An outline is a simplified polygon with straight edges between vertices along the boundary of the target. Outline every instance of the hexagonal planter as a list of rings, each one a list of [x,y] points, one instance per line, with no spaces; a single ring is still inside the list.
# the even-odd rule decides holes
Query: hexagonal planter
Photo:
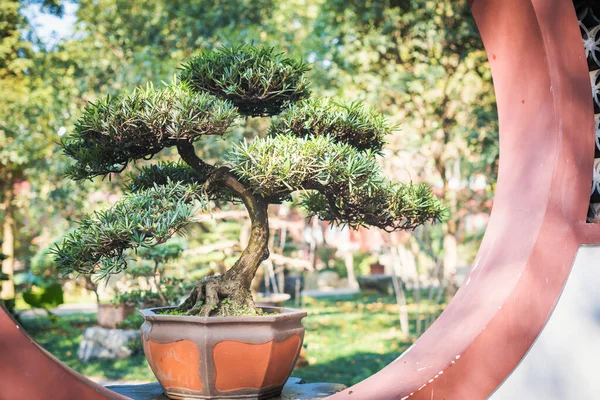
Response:
[[[287,308],[261,307],[270,314],[264,316],[220,317],[202,317],[167,315],[158,314],[154,312],[168,307],[140,310],[145,322],[141,328],[143,346],[147,361],[170,399],[266,399],[279,394],[292,371],[302,345],[304,330],[301,321],[307,314],[303,311]]]

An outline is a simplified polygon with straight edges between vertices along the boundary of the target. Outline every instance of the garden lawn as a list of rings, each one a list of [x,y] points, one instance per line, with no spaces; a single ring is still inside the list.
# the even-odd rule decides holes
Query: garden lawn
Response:
[[[363,294],[334,299],[310,299],[305,306],[309,314],[303,321],[306,331],[304,343],[308,366],[295,369],[293,376],[299,377],[308,382],[333,382],[352,385],[374,374],[392,361],[413,344],[416,338],[405,338],[399,328],[398,309],[394,297],[377,297]],[[417,307],[408,305],[411,332],[415,332],[415,326]]]
[[[307,299],[304,306],[309,315],[303,321],[306,331],[304,343],[308,365],[296,368],[292,375],[310,382],[334,382],[350,385],[360,381],[375,373],[397,357],[414,342],[414,338],[405,339],[399,329],[398,318],[398,308],[393,297],[380,297],[364,295],[356,295],[343,298]],[[69,366],[86,376],[113,379],[155,381],[142,353],[126,359],[83,362],[77,358],[77,349],[85,327],[95,325],[95,314],[74,314],[69,316],[59,317],[55,324],[44,318],[25,319],[23,325],[32,336],[44,347]],[[409,306],[409,312],[413,333],[416,317],[416,306]]]
[[[86,327],[96,325],[96,314],[73,314],[71,315],[57,317],[57,322],[53,323],[45,317],[27,318],[22,321],[23,326],[33,337],[37,342],[59,359],[75,370],[88,377],[106,378],[112,380],[132,380],[155,381],[155,377],[147,364],[143,353],[125,359],[111,360],[96,360],[84,362],[77,358],[77,351]]]

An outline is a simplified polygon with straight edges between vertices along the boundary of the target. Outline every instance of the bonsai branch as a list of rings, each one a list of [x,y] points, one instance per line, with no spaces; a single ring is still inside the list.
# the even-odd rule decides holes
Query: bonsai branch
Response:
[[[193,144],[190,142],[181,140],[177,142],[177,149],[179,154],[184,161],[197,172],[206,174],[215,170],[215,166],[206,163],[198,157],[196,153]]]

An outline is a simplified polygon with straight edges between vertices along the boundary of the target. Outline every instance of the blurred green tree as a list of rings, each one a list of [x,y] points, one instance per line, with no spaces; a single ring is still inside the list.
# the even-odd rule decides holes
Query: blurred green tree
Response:
[[[344,97],[359,98],[382,109],[393,122],[402,122],[400,130],[390,141],[386,162],[388,171],[404,178],[423,179],[437,183],[435,188],[449,208],[449,218],[443,224],[443,258],[439,275],[449,286],[450,292],[454,291],[454,276],[458,262],[457,246],[464,236],[464,222],[467,214],[488,211],[497,169],[497,115],[489,65],[477,29],[466,0],[423,1],[411,0],[324,0],[315,24],[317,63],[326,66],[317,85],[336,88]]]
[[[0,199],[2,206],[3,243],[2,250],[6,257],[2,264],[2,272],[10,278],[3,282],[0,298],[14,298],[13,278],[15,258],[17,213],[19,208],[17,192],[26,188],[21,184],[31,176],[41,177],[46,171],[40,167],[40,161],[51,157],[56,136],[50,132],[56,132],[56,122],[61,119],[53,101],[52,89],[41,73],[39,67],[44,53],[21,12],[21,2],[13,0],[0,0],[0,94],[0,172]],[[54,3],[46,2],[40,5],[54,12],[61,12]]]
[[[315,94],[362,99],[387,114],[393,124],[402,121],[402,132],[392,135],[383,162],[396,179],[437,180],[440,192],[452,211],[450,220],[444,226],[447,257],[444,261],[445,276],[450,276],[456,264],[456,242],[461,243],[464,217],[468,210],[484,210],[491,191],[496,165],[495,111],[489,71],[478,35],[465,0],[440,2],[408,0],[356,1],[328,0],[225,0],[217,2],[204,0],[168,1],[83,0],[78,3],[76,24],[70,37],[48,49],[36,37],[19,10],[34,3],[57,16],[63,11],[58,2],[0,0],[0,90],[8,95],[0,98],[0,120],[6,128],[0,132],[0,170],[4,160],[10,160],[14,172],[0,175],[2,207],[0,211],[5,229],[5,253],[14,255],[4,262],[6,270],[13,267],[15,250],[26,259],[35,252],[41,231],[45,231],[42,246],[52,241],[53,235],[67,226],[65,219],[78,219],[90,203],[86,195],[88,190],[108,191],[106,181],[85,187],[58,178],[65,167],[63,158],[54,156],[51,144],[59,139],[58,133],[69,132],[88,101],[96,101],[98,93],[117,93],[130,85],[168,80],[180,61],[202,51],[244,40],[276,46],[296,57],[302,57],[317,66],[309,75]],[[199,155],[210,162],[231,147],[227,142],[215,137],[204,138]],[[251,137],[263,132],[268,123],[260,119],[248,119],[236,129],[237,134]],[[483,190],[475,190],[472,180],[477,171],[489,177]],[[17,196],[21,181],[29,185],[30,196]],[[177,154],[165,152],[164,158],[175,159]],[[410,156],[417,149],[423,156]],[[401,161],[410,158],[412,167]]]

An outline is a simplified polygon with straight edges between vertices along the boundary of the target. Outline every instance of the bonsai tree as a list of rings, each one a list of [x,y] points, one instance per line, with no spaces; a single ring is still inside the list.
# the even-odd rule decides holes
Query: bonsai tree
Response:
[[[79,227],[54,248],[56,264],[66,273],[93,274],[98,280],[127,268],[127,250],[154,246],[164,242],[193,223],[196,212],[209,209],[213,200],[243,203],[252,222],[249,243],[232,267],[223,274],[204,278],[195,284],[188,298],[178,308],[178,312],[200,316],[252,314],[260,313],[252,299],[250,285],[260,264],[269,257],[268,241],[269,235],[268,205],[289,200],[294,192],[301,192],[301,206],[312,216],[351,228],[370,226],[390,231],[413,228],[428,221],[438,221],[444,209],[427,186],[391,182],[384,177],[377,159],[391,130],[385,118],[357,102],[343,103],[325,99],[311,99],[306,73],[309,69],[307,64],[287,57],[271,48],[243,45],[203,53],[183,65],[178,79],[159,88],[148,85],[117,97],[110,97],[88,105],[73,132],[61,142],[64,152],[77,162],[67,171],[71,178],[80,180],[122,172],[132,161],[149,159],[164,149],[175,147],[181,160],[142,166],[130,179],[125,196],[108,210],[96,212],[81,221]],[[265,136],[237,144],[214,165],[199,158],[194,147],[206,135],[227,135],[237,118],[274,117]]]

